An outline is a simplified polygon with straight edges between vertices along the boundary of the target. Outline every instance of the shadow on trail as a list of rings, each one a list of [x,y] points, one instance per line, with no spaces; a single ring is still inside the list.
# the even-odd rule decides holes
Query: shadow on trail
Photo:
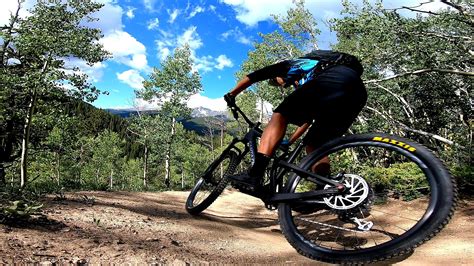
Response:
[[[259,213],[264,209],[263,205],[249,206],[243,206],[235,202],[235,208],[229,205],[229,210],[235,209],[237,214],[240,207],[244,208],[243,214],[238,215],[234,215],[230,212],[222,212],[215,210],[211,207],[200,215],[194,216],[187,213],[184,207],[185,201],[182,197],[170,194],[166,195],[166,199],[162,199],[165,192],[160,193],[112,192],[86,192],[84,193],[77,193],[75,197],[70,198],[60,201],[49,201],[48,204],[51,208],[60,207],[64,208],[64,205],[75,208],[90,208],[105,207],[114,209],[120,209],[153,218],[162,218],[179,222],[184,224],[188,220],[217,222],[223,224],[249,229],[273,226],[278,224],[278,219],[263,217]],[[196,223],[197,226],[209,229],[216,228],[216,225],[201,223]],[[89,199],[93,199],[93,203],[88,203],[80,197],[85,194]]]
[[[42,216],[19,219],[11,218],[4,219],[1,224],[5,225],[5,231],[8,232],[11,228],[24,229],[30,229],[39,231],[44,232],[55,232],[63,229],[68,226],[61,221],[53,219],[48,218],[46,215]]]
[[[194,216],[195,219],[197,219],[215,222],[231,225],[242,228],[249,229],[268,227],[273,226],[278,224],[278,220],[274,219],[259,217],[237,216],[231,216],[219,215],[208,213],[203,213],[198,216]]]
[[[110,192],[96,192],[92,193],[79,193],[76,195],[87,195],[90,202],[88,202],[80,197],[68,198],[59,202],[51,201],[48,202],[49,207],[54,209],[54,208],[59,207],[64,208],[64,205],[74,208],[91,208],[91,209],[103,207],[114,209],[119,209],[143,215],[149,217],[158,217],[176,220],[188,219],[191,217],[184,211],[184,204],[178,196],[168,195],[166,200],[156,199],[151,198],[152,194],[140,195],[140,193],[118,192],[108,193]]]

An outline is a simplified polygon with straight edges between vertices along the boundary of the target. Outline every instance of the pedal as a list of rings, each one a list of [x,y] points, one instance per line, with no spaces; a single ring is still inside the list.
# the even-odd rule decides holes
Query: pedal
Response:
[[[232,187],[233,187],[237,189],[242,193],[255,197],[262,199],[265,195],[265,186],[256,188],[252,186],[245,184],[237,182],[233,182],[231,183]]]
[[[231,184],[234,188],[239,190],[239,191],[244,193],[248,192],[253,191],[255,190],[253,186],[246,184],[234,181],[232,181]]]

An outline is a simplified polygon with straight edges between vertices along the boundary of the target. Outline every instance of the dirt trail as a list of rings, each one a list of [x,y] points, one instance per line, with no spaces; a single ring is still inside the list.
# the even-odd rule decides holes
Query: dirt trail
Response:
[[[65,200],[57,201],[50,199],[45,202],[47,206],[46,212],[48,219],[26,227],[0,225],[0,264],[27,263],[41,262],[44,266],[55,262],[82,264],[114,263],[145,264],[164,263],[177,265],[219,263],[236,264],[249,263],[266,264],[329,265],[310,260],[300,255],[289,245],[280,231],[277,221],[277,213],[266,210],[260,201],[240,193],[227,191],[203,215],[196,217],[189,216],[183,208],[188,192],[144,193],[114,192],[84,192],[67,194]],[[473,230],[474,204],[470,202],[463,202],[453,220],[439,236],[420,247],[410,256],[399,262],[392,261],[398,265],[469,265],[474,259],[474,234]]]

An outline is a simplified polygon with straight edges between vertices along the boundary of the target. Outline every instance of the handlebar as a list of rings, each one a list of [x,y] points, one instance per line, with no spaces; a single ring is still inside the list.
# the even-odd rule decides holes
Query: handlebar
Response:
[[[235,120],[238,120],[240,114],[250,128],[259,128],[257,127],[261,124],[258,122],[252,122],[241,109],[237,106],[235,102],[235,98],[234,98],[228,94],[227,93],[224,97],[224,99],[227,103],[227,104],[231,111]]]
[[[263,133],[262,129],[260,127],[260,122],[252,122],[240,108],[236,105],[235,100],[235,99],[230,98],[233,96],[227,95],[224,98],[227,103],[227,104],[231,111],[235,120],[239,119],[239,113],[248,125],[250,129],[251,128],[255,130],[261,134]],[[278,144],[278,149],[284,152],[284,157],[289,151],[289,145],[282,142],[279,146]]]
[[[254,128],[255,129],[259,127],[260,123],[261,122],[252,122],[240,108],[236,105],[232,107],[230,107],[230,108],[232,112],[235,119],[238,120],[239,114],[241,115],[244,120],[248,125],[250,128]],[[261,131],[260,129],[259,131]]]

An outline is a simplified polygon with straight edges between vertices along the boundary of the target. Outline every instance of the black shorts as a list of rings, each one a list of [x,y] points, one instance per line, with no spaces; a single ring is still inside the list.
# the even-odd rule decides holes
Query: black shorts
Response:
[[[306,135],[304,139],[304,144],[316,147],[332,139],[343,135],[349,128],[366,103],[367,95],[364,85],[357,72],[346,66],[339,65],[330,68],[321,73],[315,78],[307,82],[288,96],[282,102],[273,112],[282,114],[287,119],[289,123],[300,126],[306,123],[311,123],[314,119],[315,122]]]

